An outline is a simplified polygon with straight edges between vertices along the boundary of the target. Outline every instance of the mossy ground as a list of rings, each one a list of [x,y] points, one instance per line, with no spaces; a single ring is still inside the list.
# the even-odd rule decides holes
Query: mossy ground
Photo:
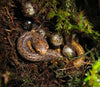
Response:
[[[22,9],[23,9],[22,3],[26,3],[24,2],[28,0],[21,0],[23,1],[17,0],[1,0],[0,3],[0,87],[51,87],[83,87],[88,87],[88,85],[84,80],[86,76],[85,75],[88,70],[92,68],[91,66],[94,62],[100,58],[100,30],[99,32],[100,24],[100,13],[98,5],[98,0],[93,0],[89,1],[85,0],[75,0],[75,3],[74,0],[29,0],[29,2],[33,2],[33,5],[37,6],[36,7],[36,14],[32,17],[26,17],[23,13]],[[80,43],[84,49],[86,53],[85,54],[86,56],[85,65],[82,66],[78,68],[73,67],[71,61],[68,65],[66,59],[59,59],[58,61],[32,62],[26,60],[19,55],[16,48],[17,42],[18,39],[22,32],[30,31],[31,29],[30,25],[25,25],[24,21],[28,21],[26,20],[31,20],[33,24],[41,25],[44,27],[48,28],[50,31],[54,32],[58,32],[62,34],[66,32],[70,35],[74,33],[76,33],[78,37]]]

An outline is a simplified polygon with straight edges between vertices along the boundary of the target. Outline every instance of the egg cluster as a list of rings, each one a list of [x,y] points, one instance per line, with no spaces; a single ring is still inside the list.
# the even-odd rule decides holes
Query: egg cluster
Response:
[[[84,50],[80,44],[79,45],[78,41],[73,40],[75,39],[75,35],[70,36],[72,37],[72,38],[68,35],[61,34],[57,32],[54,32],[49,29],[45,30],[43,26],[42,28],[41,25],[38,25],[33,22],[34,18],[33,18],[36,14],[35,5],[34,7],[33,3],[27,1],[23,4],[22,4],[24,16],[27,18],[29,18],[29,20],[27,19],[24,23],[25,27],[23,28],[26,29],[31,30],[31,31],[24,33],[26,34],[21,35],[19,39],[17,45],[18,43],[17,47],[20,54],[28,60],[33,61],[40,61],[52,59],[57,59],[57,57],[64,57],[70,59],[68,58],[72,58],[76,56],[82,56],[80,55],[84,54]],[[77,59],[74,63],[73,61],[74,66],[80,67],[79,66],[79,62],[77,62]],[[83,62],[84,62],[85,58],[83,57],[78,58]],[[38,19],[37,21],[40,23]],[[59,51],[57,50],[58,48],[59,50]],[[70,38],[71,40],[69,41]],[[35,29],[33,30],[31,29]],[[29,37],[28,35],[29,33]]]

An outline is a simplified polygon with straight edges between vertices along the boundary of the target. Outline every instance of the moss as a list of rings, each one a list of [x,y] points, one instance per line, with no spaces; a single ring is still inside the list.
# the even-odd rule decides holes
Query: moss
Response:
[[[75,0],[69,1],[71,0],[64,0],[66,1],[62,1],[62,5],[61,6],[60,4],[58,9],[57,7],[58,5],[56,4],[57,5],[52,7],[54,7],[53,10],[48,13],[47,18],[48,20],[52,19],[56,17],[56,22],[55,26],[57,31],[59,32],[63,32],[63,31],[68,33],[72,33],[71,32],[76,30],[77,31],[83,32],[90,37],[100,42],[100,38],[99,40],[100,35],[97,31],[93,30],[93,26],[92,23],[89,22],[89,21],[84,14],[84,13],[83,11],[77,12],[77,8],[75,4]],[[56,1],[56,2],[58,1],[54,0],[51,2]]]
[[[87,72],[86,75],[87,76],[84,81],[88,82],[89,85],[95,87],[100,87],[100,61],[96,61],[94,62],[96,63],[92,64],[92,69]]]

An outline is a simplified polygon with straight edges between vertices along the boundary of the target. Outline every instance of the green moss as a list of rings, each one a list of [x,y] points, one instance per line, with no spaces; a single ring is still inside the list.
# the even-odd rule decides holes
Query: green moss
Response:
[[[86,77],[87,76],[84,81],[88,82],[89,85],[95,87],[100,87],[100,61],[96,61],[92,66],[92,69],[86,73]]]
[[[77,10],[74,0],[70,1],[71,0],[64,0],[66,1],[62,1],[62,5],[59,5],[59,8],[57,8],[58,4],[54,4],[57,6],[51,6],[54,7],[48,14],[47,17],[48,20],[52,19],[56,17],[56,22],[55,26],[57,31],[60,32],[65,32],[70,33],[75,30],[78,31],[83,32],[88,36],[100,42],[100,38],[99,40],[100,35],[97,31],[93,30],[93,26],[84,15],[84,12],[79,12],[78,14]],[[54,2],[52,1],[56,1],[57,2],[56,0],[50,1]]]

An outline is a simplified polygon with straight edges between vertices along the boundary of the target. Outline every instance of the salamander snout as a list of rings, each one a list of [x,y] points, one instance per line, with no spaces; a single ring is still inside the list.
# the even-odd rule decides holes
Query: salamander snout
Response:
[[[37,42],[40,43],[36,45],[36,51],[40,53],[40,55],[45,55],[46,54],[49,47],[49,46],[46,41],[41,41]]]
[[[48,44],[46,47],[42,47],[36,50],[41,54],[39,55],[45,55],[46,54],[49,47]]]

